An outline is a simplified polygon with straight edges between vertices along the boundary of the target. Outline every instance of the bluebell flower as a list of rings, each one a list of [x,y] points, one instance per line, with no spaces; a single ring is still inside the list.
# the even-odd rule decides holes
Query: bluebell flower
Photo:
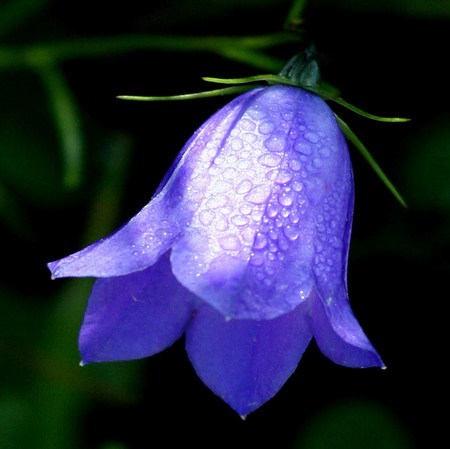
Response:
[[[347,294],[347,265],[354,201],[352,168],[345,139],[330,108],[320,97],[297,87],[277,85],[252,89],[236,98],[206,121],[187,142],[151,200],[135,217],[111,235],[70,256],[49,264],[53,277],[96,277],[79,336],[79,345],[83,363],[136,359],[150,356],[167,348],[184,335],[188,356],[200,379],[240,415],[247,415],[275,395],[294,371],[313,336],[322,353],[336,363],[350,367],[384,366],[382,361],[352,313]]]

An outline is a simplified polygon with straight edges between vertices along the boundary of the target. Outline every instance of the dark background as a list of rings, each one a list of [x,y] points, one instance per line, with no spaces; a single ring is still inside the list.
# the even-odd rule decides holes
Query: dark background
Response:
[[[121,94],[156,95],[187,93],[211,88],[201,76],[240,77],[271,71],[206,51],[168,51],[149,49],[105,52],[92,57],[80,54],[57,62],[64,88],[80,122],[74,133],[83,140],[82,173],[77,183],[64,183],[63,145],[58,136],[57,116],[50,101],[45,54],[26,52],[35,45],[85,39],[118,37],[131,34],[209,36],[261,35],[280,31],[290,6],[290,1],[204,0],[129,1],[117,5],[97,0],[16,0],[16,12],[11,14],[13,1],[0,0],[0,229],[2,264],[0,275],[0,448],[98,448],[105,449],[177,447],[265,447],[297,449],[340,448],[428,448],[444,437],[442,407],[446,408],[448,351],[445,308],[448,298],[450,224],[450,136],[447,86],[450,1],[310,0],[303,14],[304,37],[315,42],[323,78],[340,89],[345,99],[374,114],[412,118],[407,124],[375,123],[331,105],[351,125],[407,200],[407,210],[398,203],[355,149],[351,148],[356,184],[356,203],[348,282],[353,310],[389,369],[353,370],[332,364],[312,343],[296,371],[277,396],[243,421],[199,381],[186,358],[182,340],[162,353],[146,360],[79,367],[76,338],[92,280],[83,279],[51,281],[45,263],[70,253],[104,235],[136,213],[146,203],[180,148],[198,126],[230,98],[226,97],[182,102],[152,103],[126,102],[114,98]],[[264,50],[275,60],[286,61],[302,44],[291,43]]]

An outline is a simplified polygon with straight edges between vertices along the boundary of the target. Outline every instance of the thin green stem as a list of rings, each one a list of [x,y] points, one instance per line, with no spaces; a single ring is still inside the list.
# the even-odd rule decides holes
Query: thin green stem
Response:
[[[80,116],[76,101],[63,75],[56,65],[49,64],[39,66],[38,71],[46,87],[49,101],[53,114],[61,147],[63,151],[64,185],[69,188],[75,188],[80,184],[82,176],[83,156],[83,136]]]
[[[57,63],[78,58],[96,58],[100,56],[115,54],[126,54],[134,51],[151,50],[192,52],[205,51],[227,56],[233,56],[232,52],[228,53],[223,49],[236,48],[256,51],[295,41],[295,37],[285,33],[274,33],[265,35],[228,37],[230,36],[193,36],[143,35],[137,34],[97,38],[77,39],[64,42],[55,42],[35,44],[24,46],[0,46],[0,68],[8,68],[12,66],[34,66],[43,60]]]
[[[284,28],[288,30],[293,30],[298,29],[299,24],[302,22],[302,18],[303,12],[307,2],[307,0],[294,0],[289,11],[284,24]]]

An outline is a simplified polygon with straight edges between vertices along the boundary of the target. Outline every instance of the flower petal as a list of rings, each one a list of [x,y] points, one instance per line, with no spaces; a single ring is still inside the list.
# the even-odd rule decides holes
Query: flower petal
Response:
[[[192,364],[198,375],[207,386],[233,408],[239,415],[244,416],[253,411],[275,395],[294,371],[311,339],[312,334],[306,314],[306,305],[302,304],[290,313],[271,320],[225,320],[223,316],[208,305],[201,308],[186,332],[186,348]]]
[[[284,86],[272,86],[261,91],[246,102],[246,109],[233,126],[208,171],[210,179],[206,185],[203,199],[189,229],[174,245],[171,258],[174,274],[184,285],[227,317],[243,319],[270,319],[290,311],[307,298],[315,282],[312,270],[316,253],[314,242],[330,203],[330,191],[335,194],[335,184],[340,182],[340,168],[349,168],[348,149],[331,110],[321,98],[300,89]]]
[[[83,363],[137,359],[150,356],[168,347],[182,335],[195,307],[195,297],[180,284],[176,280],[171,273],[168,255],[163,255],[157,263],[142,271],[123,276],[97,280],[92,290],[79,337],[79,345]]]
[[[333,164],[327,166],[328,173],[325,179],[326,193],[316,207],[316,231],[314,235],[314,250],[313,271],[317,286],[310,296],[314,336],[322,352],[335,362],[347,366],[357,367],[378,366],[383,366],[381,359],[361,329],[350,308],[347,292],[347,264],[354,205],[353,176],[346,142],[340,131],[336,129],[336,147],[338,151]]]
[[[102,277],[118,276],[141,270],[153,264],[165,252],[170,248],[189,223],[192,215],[198,206],[198,197],[202,195],[203,189],[201,174],[210,163],[239,110],[239,105],[245,102],[247,96],[254,95],[255,91],[251,91],[237,98],[215,114],[197,130],[181,151],[171,168],[164,178],[151,201],[134,217],[125,225],[109,236],[96,242],[84,249],[60,260],[48,264],[53,278],[66,277],[83,277],[87,276]],[[197,186],[191,181],[191,177],[197,177]]]
[[[338,297],[332,298],[329,303],[314,293],[311,298],[312,304],[312,326],[315,339],[322,353],[335,363],[349,367],[365,368],[368,367],[384,367],[384,363],[362,330],[359,324],[353,314],[344,291],[341,291]]]

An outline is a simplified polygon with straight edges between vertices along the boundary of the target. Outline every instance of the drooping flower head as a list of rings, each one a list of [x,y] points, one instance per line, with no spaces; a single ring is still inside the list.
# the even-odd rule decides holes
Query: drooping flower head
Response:
[[[351,367],[384,366],[352,313],[347,296],[346,273],[354,200],[352,169],[346,142],[331,110],[320,97],[297,87],[275,85],[251,90],[234,99],[205,122],[187,142],[151,200],[135,217],[111,235],[72,255],[48,265],[54,278],[88,276],[96,277],[80,333],[79,344],[83,363],[143,358],[161,352],[185,334],[187,353],[198,375],[206,385],[241,415],[247,415],[275,395],[296,368],[312,336],[325,355],[336,363]]]

